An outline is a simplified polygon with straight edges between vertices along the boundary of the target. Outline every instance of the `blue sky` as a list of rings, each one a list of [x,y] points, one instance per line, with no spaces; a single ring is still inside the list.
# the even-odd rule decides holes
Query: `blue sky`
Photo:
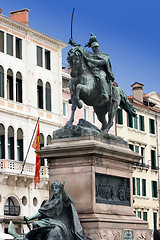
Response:
[[[27,8],[30,10],[29,15],[29,26],[50,36],[58,39],[67,43],[70,37],[70,23],[73,6],[75,9],[73,28],[73,37],[76,42],[81,43],[83,47],[88,40],[92,31],[97,37],[100,46],[100,50],[110,55],[113,71],[116,81],[125,91],[127,95],[133,94],[130,85],[136,81],[144,84],[144,93],[156,91],[160,94],[160,17],[160,0],[154,0],[151,1],[147,0],[101,0],[97,1],[85,0],[44,0],[34,0],[22,1],[14,0],[4,0],[6,1],[1,1],[0,8],[2,8],[2,14],[9,17],[10,16],[9,12],[20,9]],[[63,50],[63,64],[67,64],[66,59],[70,46]]]

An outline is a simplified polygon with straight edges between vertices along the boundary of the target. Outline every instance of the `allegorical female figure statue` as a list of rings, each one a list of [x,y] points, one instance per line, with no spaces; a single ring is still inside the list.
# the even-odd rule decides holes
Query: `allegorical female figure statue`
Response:
[[[64,189],[64,182],[62,185],[58,180],[51,185],[51,189],[53,193],[53,195],[38,211],[34,216],[25,218],[29,221],[34,219],[38,219],[33,224],[33,230],[26,234],[26,238],[30,240],[66,240],[87,240],[83,234],[83,230],[80,223],[76,209],[72,200],[69,196]]]

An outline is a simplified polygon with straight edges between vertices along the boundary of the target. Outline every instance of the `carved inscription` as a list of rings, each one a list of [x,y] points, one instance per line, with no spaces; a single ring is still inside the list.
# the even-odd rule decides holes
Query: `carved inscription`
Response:
[[[128,178],[119,177],[110,175],[96,173],[95,175],[95,179],[96,185],[95,183],[96,191],[96,203],[111,204],[115,205],[119,205],[130,206],[130,179]]]

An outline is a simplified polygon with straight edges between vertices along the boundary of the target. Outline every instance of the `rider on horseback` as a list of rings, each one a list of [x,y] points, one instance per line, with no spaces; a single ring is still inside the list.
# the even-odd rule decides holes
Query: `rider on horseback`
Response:
[[[99,45],[97,42],[96,36],[93,36],[93,34],[91,34],[91,38],[90,38],[88,43],[84,46],[87,47],[91,47],[93,51],[93,54],[91,53],[90,52],[88,56],[84,54],[83,56],[86,61],[86,63],[90,69],[93,75],[97,81],[100,87],[100,89],[102,101],[108,101],[109,99],[109,95],[112,95],[112,83],[114,80],[114,76],[112,72],[112,66],[111,68],[110,58],[108,54],[103,53],[99,51]],[[70,39],[69,42],[72,46],[80,46],[80,45],[74,42],[73,39]],[[108,86],[109,85],[109,90],[107,93]],[[71,99],[69,101],[71,104]]]

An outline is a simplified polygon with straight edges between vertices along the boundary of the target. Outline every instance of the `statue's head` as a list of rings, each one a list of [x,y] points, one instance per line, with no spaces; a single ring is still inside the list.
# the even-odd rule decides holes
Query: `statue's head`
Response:
[[[55,195],[59,194],[61,189],[61,185],[63,185],[57,180],[52,184],[51,185],[51,190],[54,194]]]
[[[65,181],[63,184],[61,183],[57,180],[55,182],[51,184],[51,191],[55,194],[53,195],[58,195],[61,191],[64,186]]]
[[[93,33],[91,33],[91,36],[88,43],[84,46],[87,47],[93,47],[91,46],[92,44],[93,43],[97,42],[97,40],[96,36],[93,35]],[[97,44],[98,44],[99,43],[97,43]]]
[[[91,47],[93,51],[94,52],[98,52],[99,50],[99,44],[97,42],[93,42],[91,45]]]

